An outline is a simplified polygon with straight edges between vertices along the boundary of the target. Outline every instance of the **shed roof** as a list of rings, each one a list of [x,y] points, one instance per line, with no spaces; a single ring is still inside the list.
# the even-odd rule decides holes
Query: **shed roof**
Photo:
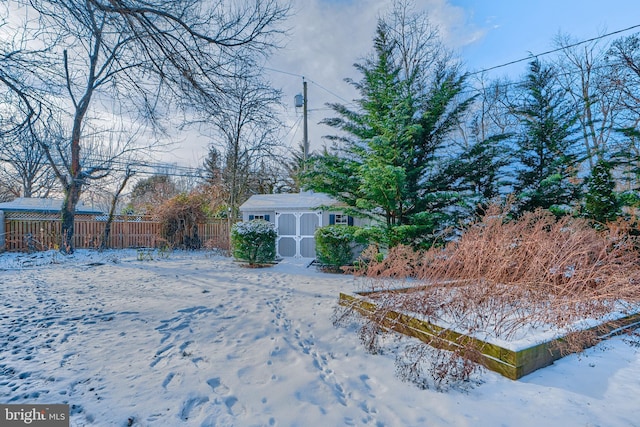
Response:
[[[27,212],[50,213],[56,213],[60,211],[62,206],[63,200],[59,199],[39,198],[18,198],[10,202],[0,203],[0,211],[15,212]],[[76,213],[81,214],[98,214],[104,213],[100,210],[84,206],[83,202],[78,202],[76,209]]]
[[[265,194],[251,196],[248,200],[239,207],[240,211],[268,211],[281,209],[288,210],[302,210],[315,209],[321,206],[336,206],[340,204],[338,201],[323,193],[305,192],[299,193]]]

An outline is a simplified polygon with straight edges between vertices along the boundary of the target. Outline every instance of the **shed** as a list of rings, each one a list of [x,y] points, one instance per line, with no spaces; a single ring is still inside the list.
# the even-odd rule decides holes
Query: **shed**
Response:
[[[274,223],[278,234],[276,245],[276,249],[278,257],[315,258],[315,243],[314,234],[317,228],[327,225],[339,224],[354,225],[354,218],[346,215],[339,209],[340,203],[326,194],[310,192],[254,195],[239,207],[243,221],[262,219]]]

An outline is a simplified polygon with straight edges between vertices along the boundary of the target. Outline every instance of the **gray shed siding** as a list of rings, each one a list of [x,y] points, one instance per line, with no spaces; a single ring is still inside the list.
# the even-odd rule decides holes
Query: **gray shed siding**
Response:
[[[243,221],[248,221],[257,216],[263,216],[276,225],[278,234],[277,243],[277,255],[283,257],[315,258],[315,243],[314,234],[317,228],[329,225],[332,215],[342,215],[341,210],[326,210],[332,205],[336,205],[336,201],[323,194],[315,193],[299,193],[297,194],[281,194],[259,195],[253,196],[240,207]],[[349,224],[359,225],[363,222],[356,219]]]

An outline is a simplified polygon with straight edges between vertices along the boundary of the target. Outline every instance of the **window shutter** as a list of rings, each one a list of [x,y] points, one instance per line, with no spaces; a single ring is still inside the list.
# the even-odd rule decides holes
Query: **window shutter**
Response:
[[[254,215],[249,215],[249,221],[250,221],[254,219]]]
[[[348,216],[348,224],[349,226],[353,226],[354,224],[354,218],[352,216]]]
[[[330,214],[329,217],[329,225],[335,225],[335,214]]]
[[[268,221],[269,223],[270,219],[270,215],[267,214],[265,215],[264,216],[265,221]]]

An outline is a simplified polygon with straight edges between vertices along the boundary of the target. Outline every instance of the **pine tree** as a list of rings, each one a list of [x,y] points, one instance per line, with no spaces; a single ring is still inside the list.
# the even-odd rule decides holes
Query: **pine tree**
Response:
[[[222,176],[221,159],[220,153],[215,146],[211,145],[209,148],[207,155],[203,163],[203,165],[205,172],[205,178],[207,183],[211,185],[217,185],[221,184],[222,180]]]
[[[620,204],[614,190],[616,185],[611,172],[612,164],[603,160],[599,160],[594,167],[587,182],[587,192],[585,196],[585,207],[584,205],[585,216],[599,222],[604,223],[615,220],[620,214]]]
[[[431,62],[429,70],[419,67],[408,71],[402,64],[413,63],[413,58],[404,56],[399,41],[391,37],[392,31],[384,20],[380,20],[374,42],[373,57],[355,67],[363,75],[359,82],[348,80],[360,93],[357,112],[341,104],[330,105],[339,117],[324,120],[324,123],[341,131],[339,136],[329,137],[341,147],[312,159],[305,177],[306,187],[332,195],[355,211],[379,214],[389,227],[427,223],[431,229],[443,225],[425,217],[432,214],[441,218],[442,211],[452,203],[448,193],[439,187],[435,174],[436,151],[444,145],[447,136],[472,100],[459,102],[458,98],[464,84],[464,78],[458,74],[457,68],[444,60]]]
[[[577,117],[575,110],[564,98],[564,93],[556,87],[554,69],[541,64],[537,58],[529,64],[529,71],[522,86],[523,97],[519,105],[515,106],[515,114],[519,117],[523,130],[517,139],[516,157],[520,163],[516,175],[515,191],[519,201],[519,210],[530,211],[540,208],[550,209],[557,213],[566,212],[572,203],[580,198],[580,185],[576,176],[578,159],[576,147],[577,141],[575,137]]]

